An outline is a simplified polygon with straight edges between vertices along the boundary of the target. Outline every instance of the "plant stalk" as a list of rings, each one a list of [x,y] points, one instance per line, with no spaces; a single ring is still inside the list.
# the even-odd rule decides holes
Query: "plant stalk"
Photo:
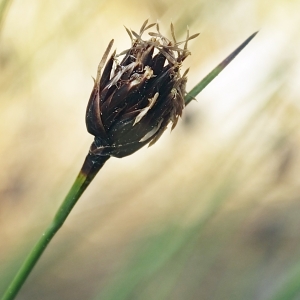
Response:
[[[249,37],[237,48],[228,56],[218,65],[206,76],[185,96],[185,105],[189,104],[213,79],[221,73],[224,69],[246,46],[256,35],[258,31],[254,33]]]
[[[14,299],[44,251],[56,233],[61,227],[79,198],[98,172],[109,158],[109,156],[95,156],[88,154],[78,175],[74,183],[66,197],[59,208],[51,223],[42,235],[31,251],[16,275],[7,289],[1,300],[10,300]]]

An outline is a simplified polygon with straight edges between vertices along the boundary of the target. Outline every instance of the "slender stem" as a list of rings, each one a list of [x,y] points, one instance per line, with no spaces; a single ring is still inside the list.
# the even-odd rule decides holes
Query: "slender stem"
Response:
[[[36,244],[31,251],[16,275],[7,289],[1,300],[13,300],[24,283],[40,257],[55,234],[61,227],[79,198],[98,172],[109,158],[109,156],[95,156],[88,154],[80,171],[72,187],[61,205],[48,228],[44,232]]]
[[[206,76],[185,96],[185,105],[189,104],[212,80],[235,58],[255,36],[258,32],[255,32],[248,38],[237,48],[227,57],[217,66]]]

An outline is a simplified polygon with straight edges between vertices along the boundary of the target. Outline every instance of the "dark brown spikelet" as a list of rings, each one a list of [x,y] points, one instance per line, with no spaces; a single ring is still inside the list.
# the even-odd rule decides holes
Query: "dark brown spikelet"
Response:
[[[158,24],[155,23],[148,25],[146,20],[138,33],[126,28],[132,42],[131,48],[118,55],[114,52],[105,64],[114,41],[112,39],[99,65],[97,75],[87,108],[86,117],[87,131],[96,137],[90,149],[90,155],[109,155],[117,157],[123,157],[131,154],[147,144],[152,145],[158,140],[171,121],[173,130],[184,107],[185,86],[187,81],[186,72],[181,76],[180,69],[183,61],[190,53],[187,48],[187,43],[190,39],[195,38],[198,34],[190,36],[188,32],[185,42],[176,42],[173,25],[171,23],[172,41],[168,40],[160,33]],[[156,25],[157,32],[149,32],[150,40],[142,40],[143,32]],[[119,56],[123,56],[122,60],[118,60]]]

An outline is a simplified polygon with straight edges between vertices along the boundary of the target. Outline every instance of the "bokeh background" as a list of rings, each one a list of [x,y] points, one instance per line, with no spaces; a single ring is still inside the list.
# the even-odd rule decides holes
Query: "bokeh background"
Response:
[[[178,39],[184,39],[187,25],[192,33],[201,32],[200,36],[190,43],[191,56],[185,61],[184,68],[190,67],[188,91],[253,32],[260,30],[259,34],[223,72],[186,108],[183,118],[172,133],[166,132],[156,145],[123,159],[110,159],[81,198],[64,225],[47,249],[17,298],[21,300],[85,299],[98,300],[263,299],[300,299],[300,117],[299,61],[300,49],[300,2],[291,0],[262,1],[258,0],[203,1],[153,0],[104,1],[84,0],[63,1],[1,0],[0,5],[0,290],[1,295],[29,251],[51,219],[79,170],[93,138],[85,130],[84,114],[99,60],[111,38],[115,39],[115,47],[120,52],[131,45],[123,25],[138,31],[145,19],[159,21],[162,32],[170,36],[170,21],[174,23]]]

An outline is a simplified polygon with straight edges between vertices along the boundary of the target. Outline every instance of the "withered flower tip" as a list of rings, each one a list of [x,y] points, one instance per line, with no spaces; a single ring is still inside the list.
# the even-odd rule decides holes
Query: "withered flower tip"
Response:
[[[187,69],[181,77],[180,70],[183,61],[190,53],[187,48],[187,44],[190,39],[195,38],[198,34],[190,36],[188,31],[186,40],[182,42],[176,42],[173,25],[171,23],[172,42],[160,33],[158,23],[148,24],[146,19],[140,30],[139,34],[126,28],[132,42],[131,48],[117,55],[115,51],[105,64],[114,41],[112,39],[98,67],[97,75],[87,108],[86,115],[87,131],[96,137],[90,149],[90,155],[123,157],[131,154],[147,144],[152,145],[158,140],[171,121],[173,130],[184,107],[185,86],[187,79]],[[156,25],[157,32],[148,32],[151,38],[147,40],[142,40],[142,34],[147,30]],[[118,57],[124,55],[120,63]]]

